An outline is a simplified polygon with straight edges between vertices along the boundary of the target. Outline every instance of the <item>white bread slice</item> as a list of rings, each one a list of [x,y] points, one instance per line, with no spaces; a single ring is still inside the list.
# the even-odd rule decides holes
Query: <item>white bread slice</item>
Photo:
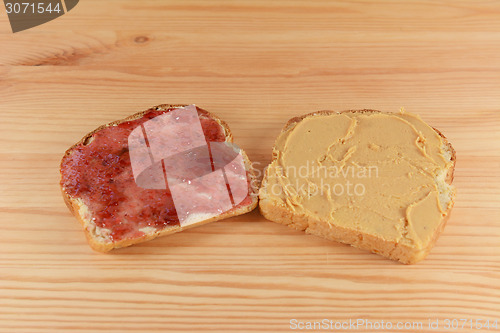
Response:
[[[259,208],[264,217],[272,221],[283,224],[301,231],[370,251],[406,264],[412,264],[424,259],[431,249],[445,226],[454,203],[455,189],[451,186],[456,158],[454,149],[441,132],[432,128],[439,136],[442,141],[441,149],[443,158],[446,162],[447,167],[440,171],[434,179],[436,187],[439,191],[438,200],[441,205],[442,217],[430,239],[422,246],[413,245],[404,239],[400,241],[374,233],[369,233],[356,226],[356,221],[344,221],[340,223],[332,218],[319,218],[320,214],[302,210],[296,211],[290,203],[290,193],[284,190],[278,191],[278,195],[272,191],[269,182],[270,175],[276,175],[279,168],[283,169],[280,160],[284,150],[284,144],[279,145],[278,142],[286,142],[287,137],[296,129],[297,125],[305,119],[326,117],[339,114],[359,114],[368,115],[378,113],[384,113],[380,111],[366,109],[364,110],[350,110],[341,112],[327,111],[321,111],[290,119],[283,129],[273,150],[273,158],[265,173],[259,193]],[[308,149],[303,144],[302,149]],[[286,149],[293,149],[288,145]]]
[[[93,135],[104,129],[115,126],[122,123],[142,118],[151,111],[163,111],[186,107],[186,105],[167,105],[165,104],[154,107],[142,112],[137,113],[126,118],[109,123],[101,126],[86,135],[78,142],[66,151],[61,162],[61,189],[65,202],[72,213],[82,225],[89,244],[94,250],[101,252],[106,252],[116,248],[120,248],[147,241],[162,236],[178,232],[182,230],[246,213],[252,210],[257,206],[258,200],[257,192],[259,187],[255,186],[256,177],[250,161],[244,150],[240,150],[244,163],[248,180],[248,196],[245,201],[218,215],[208,217],[204,214],[191,214],[189,224],[185,226],[175,225],[166,225],[162,228],[152,227],[145,227],[140,229],[143,234],[138,237],[134,237],[115,240],[109,238],[110,230],[97,226],[93,218],[93,212],[83,198],[71,196],[67,191],[66,186],[71,180],[71,175],[64,175],[63,164],[73,157],[74,152],[77,147],[85,149],[86,146],[92,145],[93,139]],[[211,119],[215,121],[221,128],[225,137],[225,142],[229,143],[233,143],[233,137],[227,124],[215,115],[196,106],[200,118]]]

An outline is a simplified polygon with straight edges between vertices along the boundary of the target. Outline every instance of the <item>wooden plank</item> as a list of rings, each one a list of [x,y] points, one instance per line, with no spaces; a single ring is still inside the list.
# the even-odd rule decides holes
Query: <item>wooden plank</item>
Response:
[[[437,332],[428,328],[428,319],[439,319],[442,332],[445,319],[500,320],[500,63],[500,3],[495,1],[387,1],[381,2],[269,1],[175,1],[85,0],[66,15],[44,25],[12,35],[4,10],[0,10],[0,234],[0,332],[244,331],[274,332],[291,330],[290,320],[366,320],[391,322],[394,332],[409,331],[395,328],[398,322],[423,322],[422,332]],[[265,220],[257,211],[107,254],[92,253],[79,226],[65,207],[59,191],[59,161],[67,148],[97,126],[161,103],[195,103],[227,120],[239,145],[245,149],[261,171],[269,161],[273,142],[288,118],[317,110],[369,108],[395,112],[403,106],[443,132],[453,144],[458,154],[455,182],[458,190],[456,205],[444,233],[426,261],[407,267],[350,247],[309,236]],[[465,327],[456,332],[478,331]],[[358,332],[373,332],[363,326]]]

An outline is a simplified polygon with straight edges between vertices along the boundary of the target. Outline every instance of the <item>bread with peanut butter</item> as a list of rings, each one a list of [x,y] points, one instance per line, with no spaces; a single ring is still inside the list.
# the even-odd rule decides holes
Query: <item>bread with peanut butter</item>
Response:
[[[259,194],[261,213],[268,219],[317,236],[352,245],[409,265],[425,258],[443,230],[454,203],[455,190],[452,184],[455,161],[455,151],[443,134],[425,123],[419,116],[404,112],[388,113],[372,110],[356,110],[340,112],[321,111],[290,119],[275,142],[272,161],[266,170]]]
[[[257,206],[257,188],[254,183],[256,178],[250,161],[244,151],[234,145],[232,133],[226,123],[214,115],[194,105],[160,105],[120,120],[101,126],[88,134],[66,151],[61,162],[61,187],[64,200],[71,211],[82,225],[89,244],[94,250],[102,252],[138,243],[196,226],[249,212]]]

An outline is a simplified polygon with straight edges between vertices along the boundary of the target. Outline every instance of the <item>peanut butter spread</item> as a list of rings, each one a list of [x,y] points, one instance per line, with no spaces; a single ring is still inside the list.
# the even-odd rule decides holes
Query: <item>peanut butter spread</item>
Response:
[[[421,249],[429,245],[448,210],[453,192],[452,187],[445,182],[447,172],[452,165],[451,154],[442,137],[432,128],[421,120],[419,116],[407,113],[346,112],[335,114],[316,114],[290,125],[277,140],[274,152],[275,159],[267,170],[263,189],[276,204],[285,206],[297,214],[333,225],[352,229],[387,240]]]

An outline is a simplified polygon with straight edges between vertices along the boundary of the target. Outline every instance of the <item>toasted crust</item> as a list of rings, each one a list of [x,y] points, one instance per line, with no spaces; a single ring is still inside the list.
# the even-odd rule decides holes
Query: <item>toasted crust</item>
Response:
[[[355,247],[373,252],[394,260],[397,260],[405,264],[412,264],[424,259],[434,245],[445,226],[449,218],[451,210],[454,204],[454,198],[453,195],[447,209],[446,214],[428,246],[424,249],[418,250],[403,244],[387,240],[355,230],[334,225],[325,225],[325,223],[307,216],[295,213],[283,206],[275,204],[263,190],[266,186],[267,176],[265,173],[262,183],[261,190],[259,196],[259,208],[262,214],[266,219],[289,226],[293,228],[328,239],[348,244]],[[361,110],[349,110],[338,112],[326,110],[314,112],[290,119],[286,124],[280,134],[283,135],[290,127],[294,126],[305,118],[317,116],[345,113],[383,113],[382,111],[367,109]],[[451,166],[448,171],[446,177],[446,184],[452,184],[456,159],[456,152],[445,136],[438,130],[433,128],[442,138],[445,145],[451,157]],[[271,163],[277,159],[277,152],[273,147],[273,155]]]
[[[234,208],[219,215],[184,227],[178,226],[168,226],[161,230],[149,233],[139,238],[125,239],[114,242],[105,242],[101,241],[95,231],[96,227],[92,221],[85,219],[81,212],[88,209],[79,199],[71,197],[61,185],[62,194],[66,204],[72,213],[82,225],[89,245],[95,250],[99,252],[107,252],[113,249],[125,247],[135,244],[144,242],[162,236],[178,232],[193,227],[235,216],[244,214],[251,211],[257,206],[258,200],[258,189],[255,185],[250,187],[250,196],[252,200],[251,204]],[[141,112],[136,113],[123,119],[114,121],[101,126],[85,135],[82,139],[68,149],[65,153],[63,158],[70,155],[76,147],[90,139],[93,134],[105,128],[125,122],[141,118],[147,113],[153,110],[165,110],[171,108],[184,107],[188,105],[176,105],[162,104]],[[233,136],[226,122],[209,112],[198,107],[205,116],[213,119],[223,127],[227,142],[233,143]],[[243,150],[240,150],[243,157],[247,173],[251,179],[251,183],[255,184],[256,178],[255,172],[247,155]]]

